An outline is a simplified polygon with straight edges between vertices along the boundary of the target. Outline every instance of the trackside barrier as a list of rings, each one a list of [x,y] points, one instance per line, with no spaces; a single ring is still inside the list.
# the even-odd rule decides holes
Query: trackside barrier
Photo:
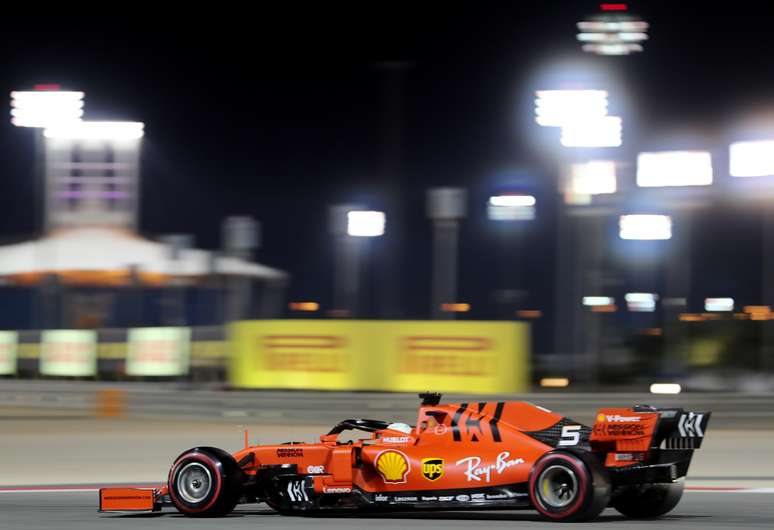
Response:
[[[128,347],[126,357],[126,374],[132,376],[181,376],[187,374],[189,369],[190,343],[191,329],[184,327],[157,327],[155,328],[133,328],[128,331]]]
[[[46,330],[0,331],[0,376],[36,377],[40,375],[62,377],[122,379],[126,376],[148,378],[177,378],[189,376],[195,378],[220,379],[224,377],[228,347],[223,326],[177,327],[111,328],[92,330]]]
[[[14,331],[0,331],[0,375],[14,375],[17,371],[18,332]]]
[[[529,326],[521,322],[398,321],[263,320],[235,322],[229,326],[231,349],[228,368],[229,383],[235,388],[266,388],[400,391],[410,392],[431,389],[448,392],[487,393],[528,391],[529,386]]]
[[[42,333],[39,370],[42,375],[52,376],[83,377],[95,376],[97,372],[97,332],[92,330],[47,330]]]

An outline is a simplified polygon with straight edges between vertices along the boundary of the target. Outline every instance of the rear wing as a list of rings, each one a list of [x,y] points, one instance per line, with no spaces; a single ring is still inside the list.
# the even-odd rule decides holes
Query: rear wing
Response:
[[[709,423],[711,412],[705,411],[690,411],[680,408],[659,408],[643,405],[638,405],[630,408],[606,408],[598,411],[590,439],[593,450],[607,452],[647,452],[653,449],[692,450],[700,448]]]
[[[666,449],[699,449],[703,441],[711,415],[711,411],[690,411],[680,408],[661,408],[657,410],[660,417],[658,427],[653,439],[654,445],[663,443]]]
[[[710,411],[691,411],[680,408],[660,408],[644,405],[639,405],[629,408],[600,409],[589,440],[592,451],[604,454],[605,464],[616,486],[653,483],[671,483],[687,475],[694,450],[701,447],[711,415]]]

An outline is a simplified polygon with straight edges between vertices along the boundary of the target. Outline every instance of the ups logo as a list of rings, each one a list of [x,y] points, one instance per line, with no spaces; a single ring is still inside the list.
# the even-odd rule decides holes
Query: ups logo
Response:
[[[440,458],[423,458],[421,468],[423,477],[430,481],[435,481],[441,478],[444,474],[444,460]]]

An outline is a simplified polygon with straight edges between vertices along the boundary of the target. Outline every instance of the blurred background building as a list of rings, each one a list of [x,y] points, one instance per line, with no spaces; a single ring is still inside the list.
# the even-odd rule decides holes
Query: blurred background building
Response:
[[[180,71],[170,72],[161,59],[137,66],[118,43],[109,52],[131,67],[110,69],[116,80],[97,74],[73,52],[65,69],[19,50],[20,63],[7,86],[25,86],[54,74],[90,89],[87,107],[84,93],[49,84],[10,94],[11,122],[3,130],[11,174],[2,184],[24,196],[5,211],[0,258],[0,328],[26,332],[21,344],[35,344],[41,331],[63,329],[117,330],[139,327],[192,327],[195,341],[204,336],[225,343],[228,324],[249,319],[282,319],[352,329],[369,320],[419,321],[451,328],[464,322],[500,321],[528,328],[531,378],[588,387],[680,381],[691,388],[771,388],[774,345],[771,200],[774,195],[774,124],[770,91],[774,76],[737,60],[739,56],[764,61],[768,47],[764,10],[734,14],[736,38],[702,40],[695,30],[696,11],[682,4],[580,2],[557,11],[543,5],[471,10],[470,19],[450,12],[447,28],[420,14],[406,30],[415,40],[379,33],[338,40],[325,31],[320,47],[296,56],[290,44],[257,69],[245,69],[255,46],[271,48],[278,40],[261,33],[259,45],[234,31],[234,43],[214,43],[197,54],[152,32],[139,45],[170,50]],[[723,9],[703,5],[701,19],[715,34],[728,30]],[[310,342],[315,356],[335,342]],[[540,36],[513,30],[514,26],[540,28]],[[396,10],[396,25],[407,24]]]
[[[42,183],[40,194],[42,234],[38,239],[0,246],[0,294],[4,299],[3,327],[22,329],[94,328],[172,325],[220,325],[237,319],[278,316],[282,311],[288,274],[252,261],[259,246],[259,225],[249,217],[228,217],[223,223],[221,252],[195,249],[193,235],[174,234],[148,239],[138,233],[140,211],[141,151],[144,123],[82,120],[83,93],[62,91],[46,85],[34,91],[13,92],[13,125],[36,128],[40,160],[36,161]],[[169,216],[175,216],[175,204],[169,204]]]

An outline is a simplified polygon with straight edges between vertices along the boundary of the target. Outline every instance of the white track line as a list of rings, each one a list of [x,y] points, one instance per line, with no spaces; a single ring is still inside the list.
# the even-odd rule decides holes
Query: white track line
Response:
[[[0,494],[31,493],[36,493],[40,494],[49,493],[83,493],[98,492],[101,488],[100,486],[72,487],[60,487],[52,486],[50,487],[0,487]],[[700,493],[746,493],[769,494],[774,494],[774,488],[715,487],[692,487],[688,486],[685,491]],[[152,489],[154,486],[109,486],[112,487],[124,487],[129,488]]]
[[[0,489],[0,494],[30,493],[36,493],[40,494],[47,493],[75,493],[94,492],[98,492],[100,488],[78,488],[56,489],[51,488],[43,489],[12,488],[14,489]]]
[[[774,488],[754,488],[740,487],[736,488],[732,487],[686,487],[685,490],[689,492],[708,493],[751,493],[774,494]]]
[[[0,486],[0,494],[6,493],[62,493],[75,492],[79,493],[88,492],[97,492],[101,489],[106,488],[152,489],[159,488],[159,484],[153,485],[148,484],[142,485],[94,485],[72,486],[63,485],[41,486]]]

